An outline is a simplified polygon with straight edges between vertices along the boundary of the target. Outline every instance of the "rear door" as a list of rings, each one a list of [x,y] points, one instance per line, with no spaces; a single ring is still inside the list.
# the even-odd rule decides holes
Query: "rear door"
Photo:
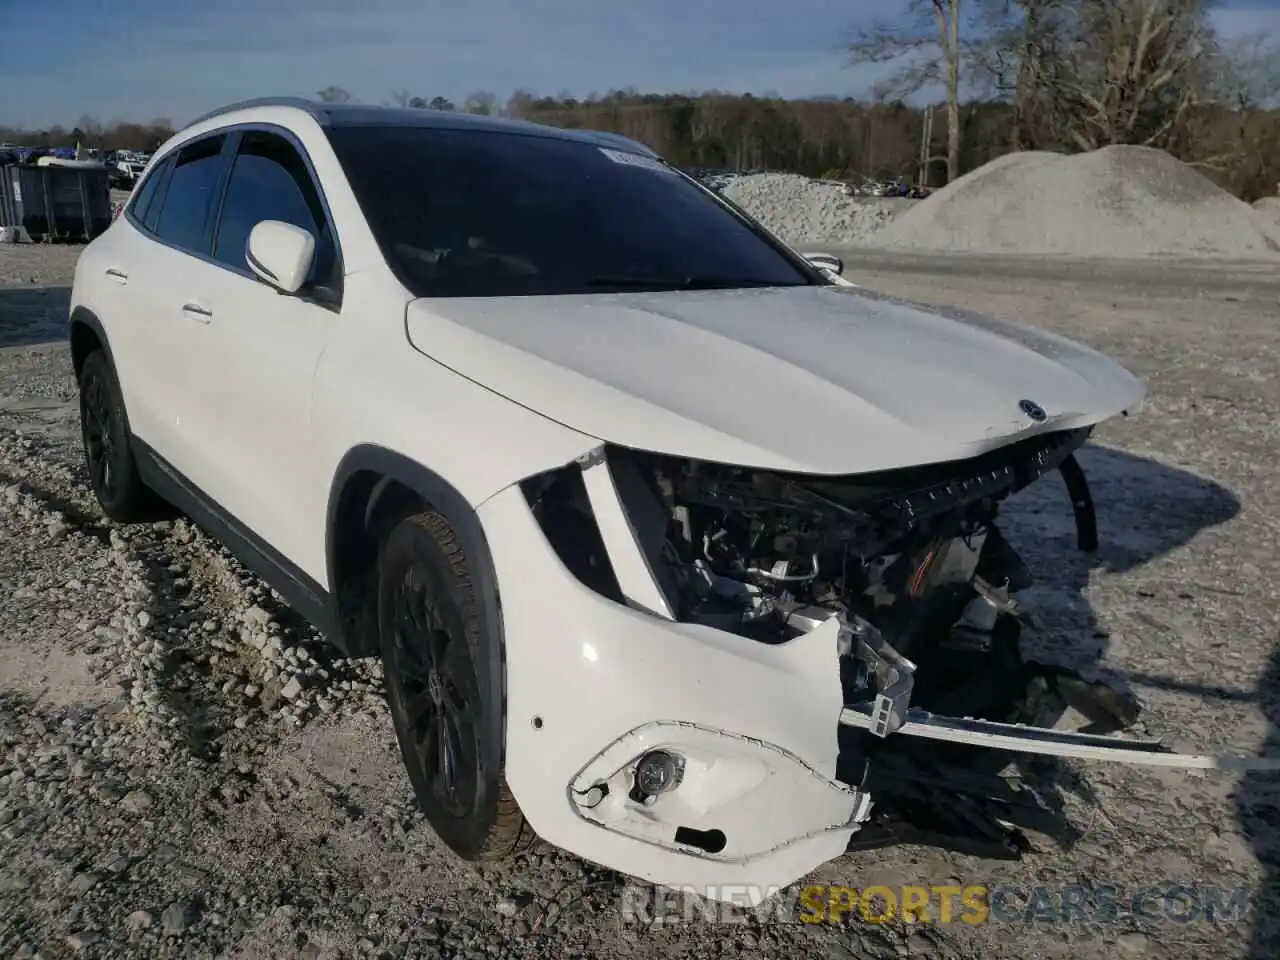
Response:
[[[114,362],[132,432],[152,445],[162,445],[166,422],[163,378],[153,375],[160,362],[161,341],[154,337],[155,319],[146,315],[145,301],[139,291],[142,276],[152,273],[144,263],[154,244],[149,240],[171,163],[164,160],[150,173],[127,202],[122,218],[88,248],[78,267],[91,272],[92,307],[105,324]]]
[[[209,259],[213,212],[225,169],[226,133],[193,140],[178,150],[143,221],[138,226],[137,242],[142,246],[130,265],[128,286],[136,315],[146,320],[135,331],[143,347],[134,353],[146,361],[139,377],[153,393],[144,405],[146,421],[135,425],[135,433],[168,461],[198,484],[205,457],[201,434],[208,410],[196,386],[204,376],[210,316],[206,304],[208,287],[219,271]]]
[[[202,456],[198,479],[207,494],[279,553],[295,558],[315,540],[304,523],[323,509],[304,501],[314,493],[311,429],[311,400],[315,368],[340,319],[342,268],[332,224],[316,177],[301,145],[282,129],[253,127],[240,131],[233,146],[230,170],[212,237],[212,275],[201,280],[200,297],[212,316],[202,329],[201,362],[188,372],[187,391],[201,406],[191,422],[198,425]],[[316,257],[308,280],[295,296],[285,295],[258,279],[248,268],[245,251],[252,227],[265,220],[283,221],[308,230],[316,239]]]

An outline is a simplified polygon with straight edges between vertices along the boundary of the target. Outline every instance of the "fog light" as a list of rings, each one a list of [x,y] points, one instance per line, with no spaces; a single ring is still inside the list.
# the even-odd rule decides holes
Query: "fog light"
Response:
[[[634,796],[642,802],[651,802],[660,794],[675,788],[679,784],[682,777],[684,764],[681,758],[667,751],[657,750],[646,754],[638,761],[635,773]]]

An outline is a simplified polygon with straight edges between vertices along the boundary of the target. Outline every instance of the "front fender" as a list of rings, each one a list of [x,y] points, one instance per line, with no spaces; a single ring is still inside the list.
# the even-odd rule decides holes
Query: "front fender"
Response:
[[[362,444],[350,450],[343,458],[334,476],[329,495],[326,547],[329,584],[338,582],[337,534],[343,523],[362,522],[377,505],[369,502],[377,497],[377,483],[386,491],[389,481],[411,491],[450,522],[463,550],[480,609],[479,639],[481,650],[476,666],[482,691],[490,703],[505,703],[504,650],[503,629],[494,564],[485,533],[474,508],[450,483],[425,466],[395,451],[372,444]],[[492,726],[482,742],[494,745],[499,751],[503,742],[502,716],[500,711],[492,711],[488,718]],[[366,496],[352,500],[349,496],[353,477],[379,477]],[[344,516],[344,510],[358,506],[358,513]],[[500,765],[502,759],[500,755],[492,759]]]

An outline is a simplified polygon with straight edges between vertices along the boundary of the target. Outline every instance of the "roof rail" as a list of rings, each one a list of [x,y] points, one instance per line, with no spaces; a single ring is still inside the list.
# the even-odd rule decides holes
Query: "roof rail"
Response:
[[[232,112],[257,107],[289,107],[303,110],[309,114],[319,123],[323,125],[328,121],[322,104],[299,97],[278,96],[254,98],[226,105],[200,116],[184,125],[181,130]]]

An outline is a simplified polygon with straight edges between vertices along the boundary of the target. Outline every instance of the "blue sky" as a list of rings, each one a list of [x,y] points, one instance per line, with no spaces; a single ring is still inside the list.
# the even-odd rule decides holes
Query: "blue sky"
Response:
[[[907,0],[636,0],[595,4],[585,0],[193,0],[0,0],[4,39],[0,70],[0,126],[72,125],[85,113],[102,120],[168,118],[180,123],[226,102],[268,94],[310,95],[332,83],[368,102],[385,102],[395,90],[459,100],[473,90],[490,90],[503,100],[518,86],[546,95],[568,90],[578,95],[627,87],[663,92],[714,88],[791,96],[866,94],[878,73],[845,67],[839,44],[850,29],[877,16],[892,16]],[[1280,29],[1280,0],[1230,0],[1216,15],[1223,32],[1235,36]]]

